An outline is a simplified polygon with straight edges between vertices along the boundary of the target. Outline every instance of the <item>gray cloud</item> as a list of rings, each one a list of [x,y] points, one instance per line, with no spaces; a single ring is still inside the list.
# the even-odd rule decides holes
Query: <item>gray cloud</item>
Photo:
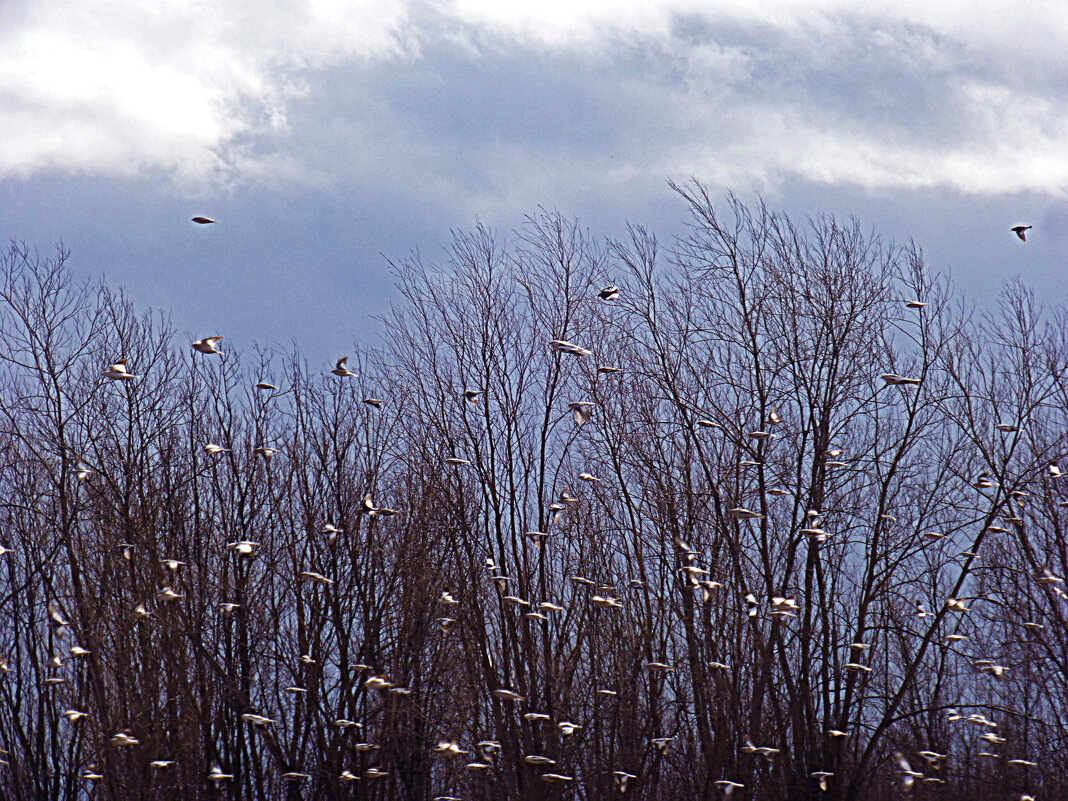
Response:
[[[963,14],[921,3],[773,2],[757,6],[690,0],[527,2],[385,0],[287,3],[265,12],[250,0],[231,0],[198,7],[172,1],[151,15],[131,0],[87,0],[73,14],[62,0],[47,0],[8,9],[0,35],[0,114],[16,123],[0,133],[0,175],[28,175],[44,170],[132,176],[160,170],[189,192],[206,183],[260,182],[321,184],[337,177],[330,159],[344,160],[368,178],[382,169],[371,162],[401,150],[416,164],[438,165],[422,172],[427,188],[443,197],[471,190],[480,201],[516,192],[503,178],[536,185],[593,178],[617,187],[631,177],[698,172],[712,181],[773,191],[787,179],[870,188],[946,188],[972,194],[1035,191],[1060,196],[1068,185],[1068,119],[1063,86],[1065,14],[1052,4],[1033,8],[1026,17],[1005,1]],[[315,110],[317,137],[293,120]],[[474,156],[490,166],[470,169]]]

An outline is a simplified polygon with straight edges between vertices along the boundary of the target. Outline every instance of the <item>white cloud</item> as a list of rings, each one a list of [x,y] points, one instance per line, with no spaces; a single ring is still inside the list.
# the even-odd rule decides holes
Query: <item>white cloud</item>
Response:
[[[232,156],[241,137],[259,135],[285,126],[285,104],[300,93],[302,70],[343,60],[387,57],[402,52],[407,9],[401,0],[347,3],[310,0],[267,4],[253,0],[210,2],[91,0],[38,0],[0,10],[0,175],[27,175],[44,169],[127,175],[162,168],[184,182],[220,179],[251,159]]]
[[[361,68],[387,59],[395,70],[419,70],[422,52],[435,48],[463,61],[490,55],[505,66],[535,57],[595,70],[607,80],[598,100],[612,105],[617,82],[636,133],[621,141],[616,131],[602,131],[614,145],[614,163],[597,157],[603,133],[582,127],[586,140],[550,145],[495,139],[454,152],[390,105],[397,97],[379,97],[373,118],[323,120],[324,129],[350,133],[337,149],[361,148],[402,161],[401,142],[419,166],[443,165],[426,178],[447,198],[465,168],[482,175],[464,179],[484,200],[499,182],[502,198],[524,181],[535,187],[548,176],[614,183],[621,176],[697,175],[737,187],[771,189],[786,178],[885,189],[937,187],[982,194],[1031,190],[1060,196],[1068,192],[1068,90],[1060,81],[1068,62],[1068,5],[1032,3],[1025,14],[1006,0],[961,3],[770,0],[757,4],[706,0],[365,0],[158,2],[150,7],[136,0],[30,0],[0,9],[0,176],[25,176],[46,170],[131,176],[162,171],[186,185],[243,180],[323,180],[326,142],[320,140],[313,160],[287,129],[294,103],[312,93],[323,67]],[[365,159],[352,161],[371,179],[391,173]],[[341,115],[328,102],[319,99],[316,114]]]

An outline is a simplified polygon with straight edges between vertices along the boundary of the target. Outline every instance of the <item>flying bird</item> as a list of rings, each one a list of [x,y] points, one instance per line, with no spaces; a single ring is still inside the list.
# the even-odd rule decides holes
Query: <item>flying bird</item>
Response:
[[[196,216],[192,218],[192,222],[203,225],[216,223],[217,221],[211,218],[204,216]]]
[[[591,356],[593,352],[565,340],[559,340],[555,339],[550,341],[551,347],[558,352],[581,356]]]
[[[596,404],[590,401],[582,401],[578,402],[572,402],[568,404],[569,408],[573,413],[577,425],[582,425],[588,421],[592,414],[593,408]]]
[[[880,379],[884,381],[886,385],[900,386],[915,385],[919,385],[922,380],[915,378],[910,378],[895,374],[888,373],[880,375]]]
[[[349,369],[347,366],[348,357],[342,357],[337,362],[335,368],[331,372],[335,375],[342,377],[356,377],[357,373]]]
[[[613,284],[599,291],[598,297],[605,301],[613,301],[617,299],[619,295],[619,288]]]
[[[80,484],[87,480],[94,471],[94,470],[79,457],[75,466],[72,470],[75,477]]]
[[[210,771],[207,777],[209,781],[218,782],[233,779],[233,775],[223,773],[218,763],[213,763]]]
[[[203,354],[209,355],[213,354],[222,355],[222,351],[215,346],[224,337],[217,335],[192,342],[191,347],[196,351]]]
[[[1031,229],[1034,226],[1028,225],[1018,225],[1011,228],[1011,231],[1017,235],[1021,241],[1026,241],[1026,231]]]
[[[127,366],[128,358],[123,358],[108,366],[102,373],[108,380],[136,380],[138,376],[129,373]]]

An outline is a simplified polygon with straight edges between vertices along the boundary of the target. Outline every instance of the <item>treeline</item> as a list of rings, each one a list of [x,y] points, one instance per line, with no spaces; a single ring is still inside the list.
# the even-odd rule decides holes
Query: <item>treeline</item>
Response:
[[[1068,797],[1068,617],[1064,494],[1056,460],[1065,452],[1068,346],[1065,307],[1041,307],[1021,284],[1008,284],[991,313],[977,312],[911,248],[888,245],[853,222],[822,218],[799,224],[761,205],[712,201],[701,185],[673,187],[689,203],[689,232],[665,247],[639,226],[621,241],[602,241],[559,214],[535,213],[508,239],[481,227],[457,235],[440,265],[409,259],[393,265],[400,301],[384,320],[385,341],[331,367],[222,339],[222,355],[194,351],[164,316],[140,312],[120,291],[75,280],[63,249],[48,257],[13,245],[0,264],[0,740],[0,796],[12,799],[648,799],[831,799]]]

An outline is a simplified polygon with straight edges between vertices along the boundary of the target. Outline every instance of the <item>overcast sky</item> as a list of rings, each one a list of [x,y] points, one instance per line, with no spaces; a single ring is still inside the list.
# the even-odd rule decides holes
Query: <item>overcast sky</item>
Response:
[[[436,259],[453,229],[482,221],[508,231],[540,205],[577,217],[597,234],[616,234],[627,221],[647,224],[665,239],[680,228],[684,209],[664,182],[696,176],[715,191],[759,194],[798,217],[821,212],[854,216],[889,238],[917,240],[934,268],[948,272],[980,304],[992,303],[1003,280],[1019,274],[1046,299],[1064,301],[1068,288],[1063,253],[1068,240],[1068,3],[960,2],[815,0],[745,3],[710,0],[369,0],[210,0],[5,0],[0,5],[0,235],[49,251],[58,239],[72,250],[75,271],[125,286],[140,305],[171,309],[178,326],[200,336],[222,332],[236,346],[298,342],[313,363],[330,361],[379,329],[373,318],[395,299],[385,261],[415,250]],[[1036,226],[1025,245],[1007,230],[1021,221]],[[216,227],[191,224],[196,214],[217,218]]]

